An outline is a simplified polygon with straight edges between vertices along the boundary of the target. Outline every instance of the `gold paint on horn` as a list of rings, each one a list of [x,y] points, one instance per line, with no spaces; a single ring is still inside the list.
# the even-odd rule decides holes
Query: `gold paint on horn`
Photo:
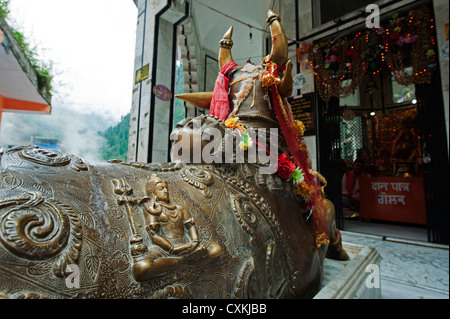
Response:
[[[232,60],[231,49],[233,45],[233,41],[231,39],[233,31],[233,27],[231,26],[225,34],[220,42],[220,48],[219,55],[218,60],[219,58],[219,65],[221,69],[224,65]]]
[[[195,92],[193,93],[184,93],[176,95],[175,96],[175,97],[192,104],[197,107],[207,109],[209,108],[213,93],[214,92]]]

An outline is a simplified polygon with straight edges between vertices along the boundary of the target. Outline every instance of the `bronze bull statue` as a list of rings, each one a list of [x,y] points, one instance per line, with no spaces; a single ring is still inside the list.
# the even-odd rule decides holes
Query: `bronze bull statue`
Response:
[[[324,258],[349,259],[342,247],[340,235],[335,226],[333,204],[324,198],[313,207],[305,208],[305,198],[300,196],[295,185],[277,174],[261,174],[261,168],[271,166],[257,158],[231,163],[189,163],[176,160],[179,153],[175,152],[171,163],[133,163],[118,161],[91,164],[73,155],[34,146],[23,146],[4,151],[0,156],[0,297],[7,298],[243,298],[311,298],[320,290]],[[229,92],[230,109],[225,120],[235,119],[229,122],[212,115],[186,120],[179,124],[175,132],[188,138],[174,139],[183,148],[192,150],[192,146],[202,133],[214,128],[221,132],[237,126],[237,116],[241,127],[260,129],[279,128],[276,114],[267,96],[269,89],[261,83],[266,64],[287,65],[283,75],[276,84],[279,95],[288,96],[292,90],[290,63],[286,61],[287,41],[277,15],[269,11],[269,22],[274,40],[272,54],[259,66],[234,67],[228,75],[230,83]],[[179,96],[199,107],[208,107],[214,98],[213,92]],[[221,67],[231,61],[231,28],[225,36],[219,57]],[[289,153],[289,145],[281,138],[277,145],[259,145],[267,151]],[[325,237],[319,242],[314,216],[320,214]],[[220,139],[210,153],[217,152],[224,144]],[[200,128],[196,130],[192,125],[194,120],[200,121]],[[315,192],[323,193],[317,180]]]

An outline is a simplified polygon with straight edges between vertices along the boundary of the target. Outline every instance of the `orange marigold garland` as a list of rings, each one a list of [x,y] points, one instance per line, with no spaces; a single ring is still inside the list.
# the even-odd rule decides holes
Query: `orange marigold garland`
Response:
[[[245,132],[246,130],[244,127],[237,123],[239,121],[239,117],[231,117],[225,121],[225,126],[228,128],[234,129],[238,129],[242,132]]]

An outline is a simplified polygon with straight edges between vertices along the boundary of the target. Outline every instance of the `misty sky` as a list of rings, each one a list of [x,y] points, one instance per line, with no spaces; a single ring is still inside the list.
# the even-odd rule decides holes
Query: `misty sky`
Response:
[[[132,0],[10,0],[9,6],[10,12],[9,23],[23,33],[28,42],[34,47],[43,61],[52,61],[55,77],[53,83],[55,90],[52,101],[53,108],[63,105],[79,112],[103,114],[118,122],[122,116],[128,113],[131,107],[135,42],[135,36],[137,17],[137,8]]]
[[[24,34],[26,41],[44,64],[52,61],[54,78],[52,84],[54,88],[52,99],[52,114],[22,114],[3,112],[0,135],[0,145],[24,145],[29,143],[32,136],[57,137],[65,152],[77,155],[85,160],[96,161],[101,160],[101,149],[106,141],[97,134],[118,123],[130,111],[132,99],[132,91],[134,76],[134,59],[137,16],[137,8],[132,0],[10,0],[9,5],[10,13],[7,20],[10,26]],[[32,130],[36,125],[40,128],[39,132]]]

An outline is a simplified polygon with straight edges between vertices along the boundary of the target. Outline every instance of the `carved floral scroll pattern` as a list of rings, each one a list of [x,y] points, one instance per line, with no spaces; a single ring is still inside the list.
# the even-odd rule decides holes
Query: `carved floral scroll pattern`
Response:
[[[236,217],[241,226],[250,236],[250,243],[256,244],[256,233],[257,216],[261,216],[269,225],[276,239],[272,239],[267,246],[265,271],[269,285],[272,286],[276,284],[279,287],[272,287],[268,293],[271,298],[279,298],[288,293],[289,284],[297,279],[298,273],[295,269],[292,251],[287,243],[287,239],[276,216],[267,202],[253,186],[254,184],[246,179],[246,176],[251,176],[247,167],[241,171],[229,172],[222,171],[222,175],[227,184],[230,188],[232,206]],[[273,273],[281,271],[280,267],[287,271],[289,280],[285,280],[278,283]],[[237,189],[241,194],[234,195]],[[281,246],[275,250],[276,245]],[[255,266],[253,261],[253,268]]]
[[[188,167],[181,171],[180,174],[183,180],[193,186],[200,190],[205,197],[210,198],[212,193],[208,190],[208,186],[212,185],[213,181],[213,177],[212,174],[205,170],[197,167]]]
[[[53,263],[53,272],[58,277],[65,277],[71,273],[66,273],[66,266],[77,262],[80,252],[82,235],[81,222],[75,213],[68,205],[57,202],[58,201],[44,199],[40,193],[34,192],[30,192],[19,197],[11,198],[0,201],[0,242],[12,253],[22,258],[34,260],[43,260],[59,255]]]
[[[87,171],[88,169],[87,165],[79,157],[72,155],[70,156],[62,153],[56,150],[50,149],[40,148],[36,146],[30,146],[24,148],[18,152],[19,156],[24,159],[41,165],[50,166],[65,166],[71,164],[71,168],[76,171]]]
[[[239,298],[248,299],[258,295],[257,291],[258,287],[257,283],[256,283],[254,274],[255,270],[254,260],[252,256],[251,258],[246,261],[243,265],[239,273],[234,292],[235,297]]]

